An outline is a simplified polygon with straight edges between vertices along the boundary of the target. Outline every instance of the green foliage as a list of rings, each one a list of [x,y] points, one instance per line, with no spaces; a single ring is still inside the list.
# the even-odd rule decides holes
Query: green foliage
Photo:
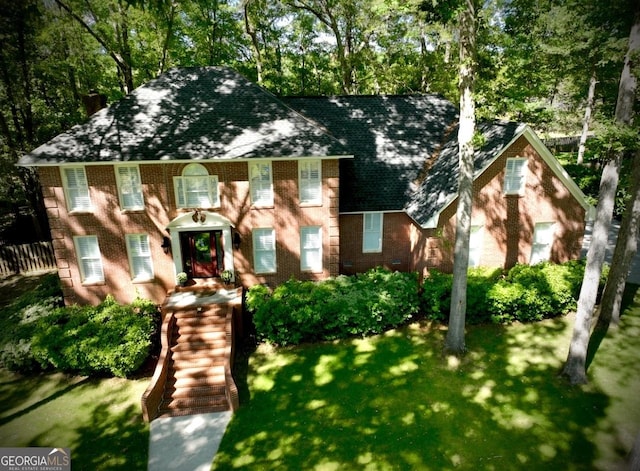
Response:
[[[273,292],[260,284],[250,288],[247,297],[247,307],[253,314],[253,320],[259,338],[278,345],[298,344],[302,342],[334,339],[378,333],[402,323],[419,312],[418,280],[417,274],[394,272],[379,268],[357,276],[343,276],[318,282],[290,280],[277,287]]]
[[[568,313],[575,308],[584,271],[584,261],[571,261],[563,264],[542,263],[533,266],[527,265],[516,265],[504,275],[501,270],[488,270],[470,269],[468,274],[466,319],[469,324],[489,322],[501,324],[517,321],[525,322],[536,321]],[[426,316],[432,320],[446,321],[449,315],[451,295],[452,275],[432,271],[424,283],[422,293],[422,307]]]
[[[21,322],[13,332],[12,339],[3,349],[0,358],[7,368],[22,372],[53,369],[86,375],[100,375],[109,374],[121,377],[126,377],[138,370],[148,356],[158,327],[159,320],[157,308],[151,301],[139,299],[125,306],[119,304],[109,295],[99,306],[79,306],[57,307],[48,299],[25,307],[21,312]]]

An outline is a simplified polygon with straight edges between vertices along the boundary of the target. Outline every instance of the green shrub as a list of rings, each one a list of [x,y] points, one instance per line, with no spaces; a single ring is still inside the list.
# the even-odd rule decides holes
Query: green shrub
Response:
[[[151,301],[137,300],[130,305],[120,305],[109,295],[99,306],[74,306],[53,308],[42,304],[35,305],[39,315],[28,315],[26,309],[23,318],[28,319],[25,328],[16,330],[12,342],[3,350],[2,361],[8,368],[19,371],[32,371],[37,368],[46,370],[51,369],[86,375],[101,375],[108,374],[125,377],[138,370],[150,353],[153,338],[158,329],[159,319],[157,308]]]
[[[272,291],[260,284],[250,288],[247,297],[247,307],[252,312],[257,334],[260,339],[279,345],[297,344],[302,342],[334,339],[382,332],[387,329],[398,325],[419,313],[418,279],[416,273],[403,273],[380,269],[373,269],[364,274],[353,276],[342,276],[318,282],[289,280]]]
[[[484,322],[507,323],[517,321],[526,322],[535,321],[563,314],[575,309],[584,271],[584,261],[572,261],[561,264],[543,263],[534,266],[524,265],[516,265],[505,274],[501,270],[469,269],[467,283],[467,304],[466,321],[471,324]],[[447,322],[449,317],[453,276],[433,270],[424,282],[422,293],[422,309],[427,317],[434,320]]]
[[[428,319],[439,321],[447,321],[450,313],[451,297],[453,277],[451,274],[446,274],[436,270],[430,270],[429,277],[424,280],[422,288],[421,303],[423,312]]]

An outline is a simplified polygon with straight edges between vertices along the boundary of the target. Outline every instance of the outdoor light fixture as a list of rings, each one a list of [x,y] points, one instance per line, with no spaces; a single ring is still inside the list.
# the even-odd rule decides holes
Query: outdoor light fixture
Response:
[[[207,217],[205,212],[199,209],[195,209],[191,219],[195,222],[199,222],[204,223]]]
[[[238,250],[240,246],[241,242],[241,238],[239,233],[237,232],[235,232],[233,238],[233,245],[236,250]]]
[[[169,237],[165,236],[163,236],[163,240],[161,246],[162,247],[165,254],[168,254],[170,250],[171,246],[171,242]]]

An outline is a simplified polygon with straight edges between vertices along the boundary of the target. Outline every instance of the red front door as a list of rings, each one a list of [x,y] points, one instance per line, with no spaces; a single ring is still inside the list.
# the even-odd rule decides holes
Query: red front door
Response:
[[[190,232],[182,234],[182,242],[184,266],[185,271],[193,278],[205,278],[218,276],[220,271],[224,269],[223,262],[222,231],[204,231],[202,232]]]

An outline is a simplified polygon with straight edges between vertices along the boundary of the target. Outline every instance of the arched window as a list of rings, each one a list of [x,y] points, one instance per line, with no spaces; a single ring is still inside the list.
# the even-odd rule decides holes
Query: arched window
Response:
[[[216,207],[220,206],[218,186],[218,177],[209,175],[208,170],[201,164],[193,163],[188,165],[184,168],[181,176],[174,177],[174,187],[177,207],[182,208],[201,208]]]

